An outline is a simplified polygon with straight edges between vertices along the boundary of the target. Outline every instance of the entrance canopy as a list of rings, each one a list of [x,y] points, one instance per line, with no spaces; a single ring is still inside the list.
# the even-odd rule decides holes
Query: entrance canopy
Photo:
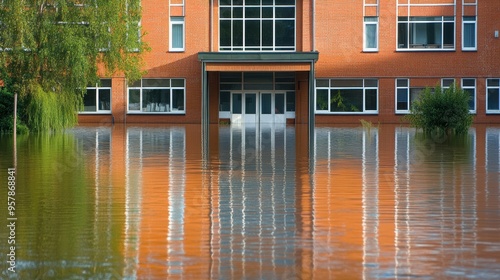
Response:
[[[318,60],[319,52],[198,52],[198,59],[202,65],[202,112],[201,117],[203,140],[203,149],[208,150],[209,103],[208,72],[251,72],[255,71],[262,72],[309,72],[308,99],[309,106],[308,119],[310,139],[313,136],[315,120],[314,109],[314,63]],[[268,96],[266,95],[261,98],[265,101]]]
[[[301,52],[285,53],[275,52],[271,53],[261,52],[255,53],[243,52],[239,53],[231,52],[200,52],[198,54],[198,58],[204,65],[204,71],[232,71],[258,71],[262,72],[267,71],[275,72],[284,71],[309,71],[313,70],[314,64],[317,61],[319,53],[317,52]]]

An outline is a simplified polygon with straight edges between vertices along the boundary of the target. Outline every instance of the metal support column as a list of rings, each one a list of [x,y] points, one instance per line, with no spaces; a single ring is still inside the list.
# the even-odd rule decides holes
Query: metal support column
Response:
[[[202,93],[201,124],[201,131],[202,155],[202,161],[205,166],[208,163],[209,157],[209,99],[208,78],[208,74],[206,68],[205,62],[202,62],[202,90],[201,95]]]
[[[315,76],[314,65],[314,61],[312,61],[309,73],[309,112],[308,121],[308,132],[309,162],[309,168],[310,172],[314,172],[313,168],[314,163],[314,159],[315,129],[315,105],[314,80]]]

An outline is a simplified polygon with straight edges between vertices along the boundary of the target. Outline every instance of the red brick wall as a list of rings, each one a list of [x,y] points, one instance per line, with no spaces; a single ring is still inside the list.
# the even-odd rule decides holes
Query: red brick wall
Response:
[[[401,115],[395,115],[395,88],[394,83],[396,78],[410,78],[411,85],[428,77],[429,84],[422,85],[434,86],[442,78],[455,78],[458,83],[461,78],[476,78],[477,108],[476,122],[491,122],[500,123],[500,115],[485,115],[485,79],[489,77],[500,78],[500,39],[493,36],[495,30],[500,30],[500,22],[497,17],[500,12],[500,0],[480,0],[477,13],[478,39],[478,50],[473,52],[465,52],[461,50],[461,29],[462,1],[457,1],[456,14],[456,42],[454,51],[396,51],[396,40],[397,18],[396,0],[381,1],[379,12],[379,51],[374,53],[363,52],[363,1],[315,1],[315,48],[319,53],[319,59],[315,68],[317,78],[344,78],[349,77],[364,78],[373,77],[379,79],[379,115],[344,115],[318,115],[316,119],[318,123],[356,123],[361,118],[374,121],[399,123]],[[142,26],[145,33],[144,39],[151,48],[151,52],[144,54],[146,77],[171,78],[186,78],[186,113],[182,115],[126,115],[127,92],[125,82],[120,78],[113,79],[113,104],[112,111],[115,122],[142,122],[197,123],[201,122],[201,64],[197,58],[198,52],[218,51],[218,0],[213,0],[212,38],[210,38],[210,0],[185,0],[185,20],[186,48],[184,52],[169,52],[169,1],[152,0],[143,2],[143,15]],[[312,11],[311,0],[297,0],[297,51],[310,51],[312,46],[311,21]],[[297,91],[297,123],[307,122],[307,90],[303,90],[304,84],[297,79],[301,89]],[[217,85],[218,77],[210,74],[210,110],[211,122],[215,122],[218,98]],[[80,122],[99,122],[107,116],[80,115]],[[449,9],[437,6],[431,13],[449,13]],[[364,10],[371,15],[375,10],[371,8]],[[450,2],[450,0],[432,0],[436,2]],[[474,10],[467,8],[466,13],[471,14]],[[176,7],[175,14],[180,12]]]

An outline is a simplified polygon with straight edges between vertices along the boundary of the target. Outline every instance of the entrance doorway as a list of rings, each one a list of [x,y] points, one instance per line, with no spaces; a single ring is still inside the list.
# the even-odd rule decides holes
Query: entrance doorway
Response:
[[[231,124],[252,123],[264,123],[285,124],[286,122],[285,109],[285,92],[273,91],[252,92],[252,91],[243,92],[235,91],[231,93]]]

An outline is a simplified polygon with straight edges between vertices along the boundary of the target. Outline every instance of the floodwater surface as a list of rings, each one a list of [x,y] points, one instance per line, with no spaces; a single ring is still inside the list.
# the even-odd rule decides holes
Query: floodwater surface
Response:
[[[0,135],[0,184],[8,186],[8,171],[16,161],[15,194],[9,193],[7,187],[0,188],[2,218],[0,248],[2,256],[0,279],[376,279],[499,279],[500,273],[500,127],[473,126],[466,137],[423,137],[413,129],[399,126],[383,125],[376,127],[316,127],[313,141],[309,146],[307,126],[211,126],[208,153],[202,152],[201,129],[199,125],[151,126],[93,126],[82,126],[57,134],[34,134],[18,136],[15,157],[12,135]],[[15,273],[9,271],[12,252],[9,239],[14,233]],[[15,198],[15,213],[8,212],[7,195]],[[13,220],[16,226],[13,231],[7,227]]]

